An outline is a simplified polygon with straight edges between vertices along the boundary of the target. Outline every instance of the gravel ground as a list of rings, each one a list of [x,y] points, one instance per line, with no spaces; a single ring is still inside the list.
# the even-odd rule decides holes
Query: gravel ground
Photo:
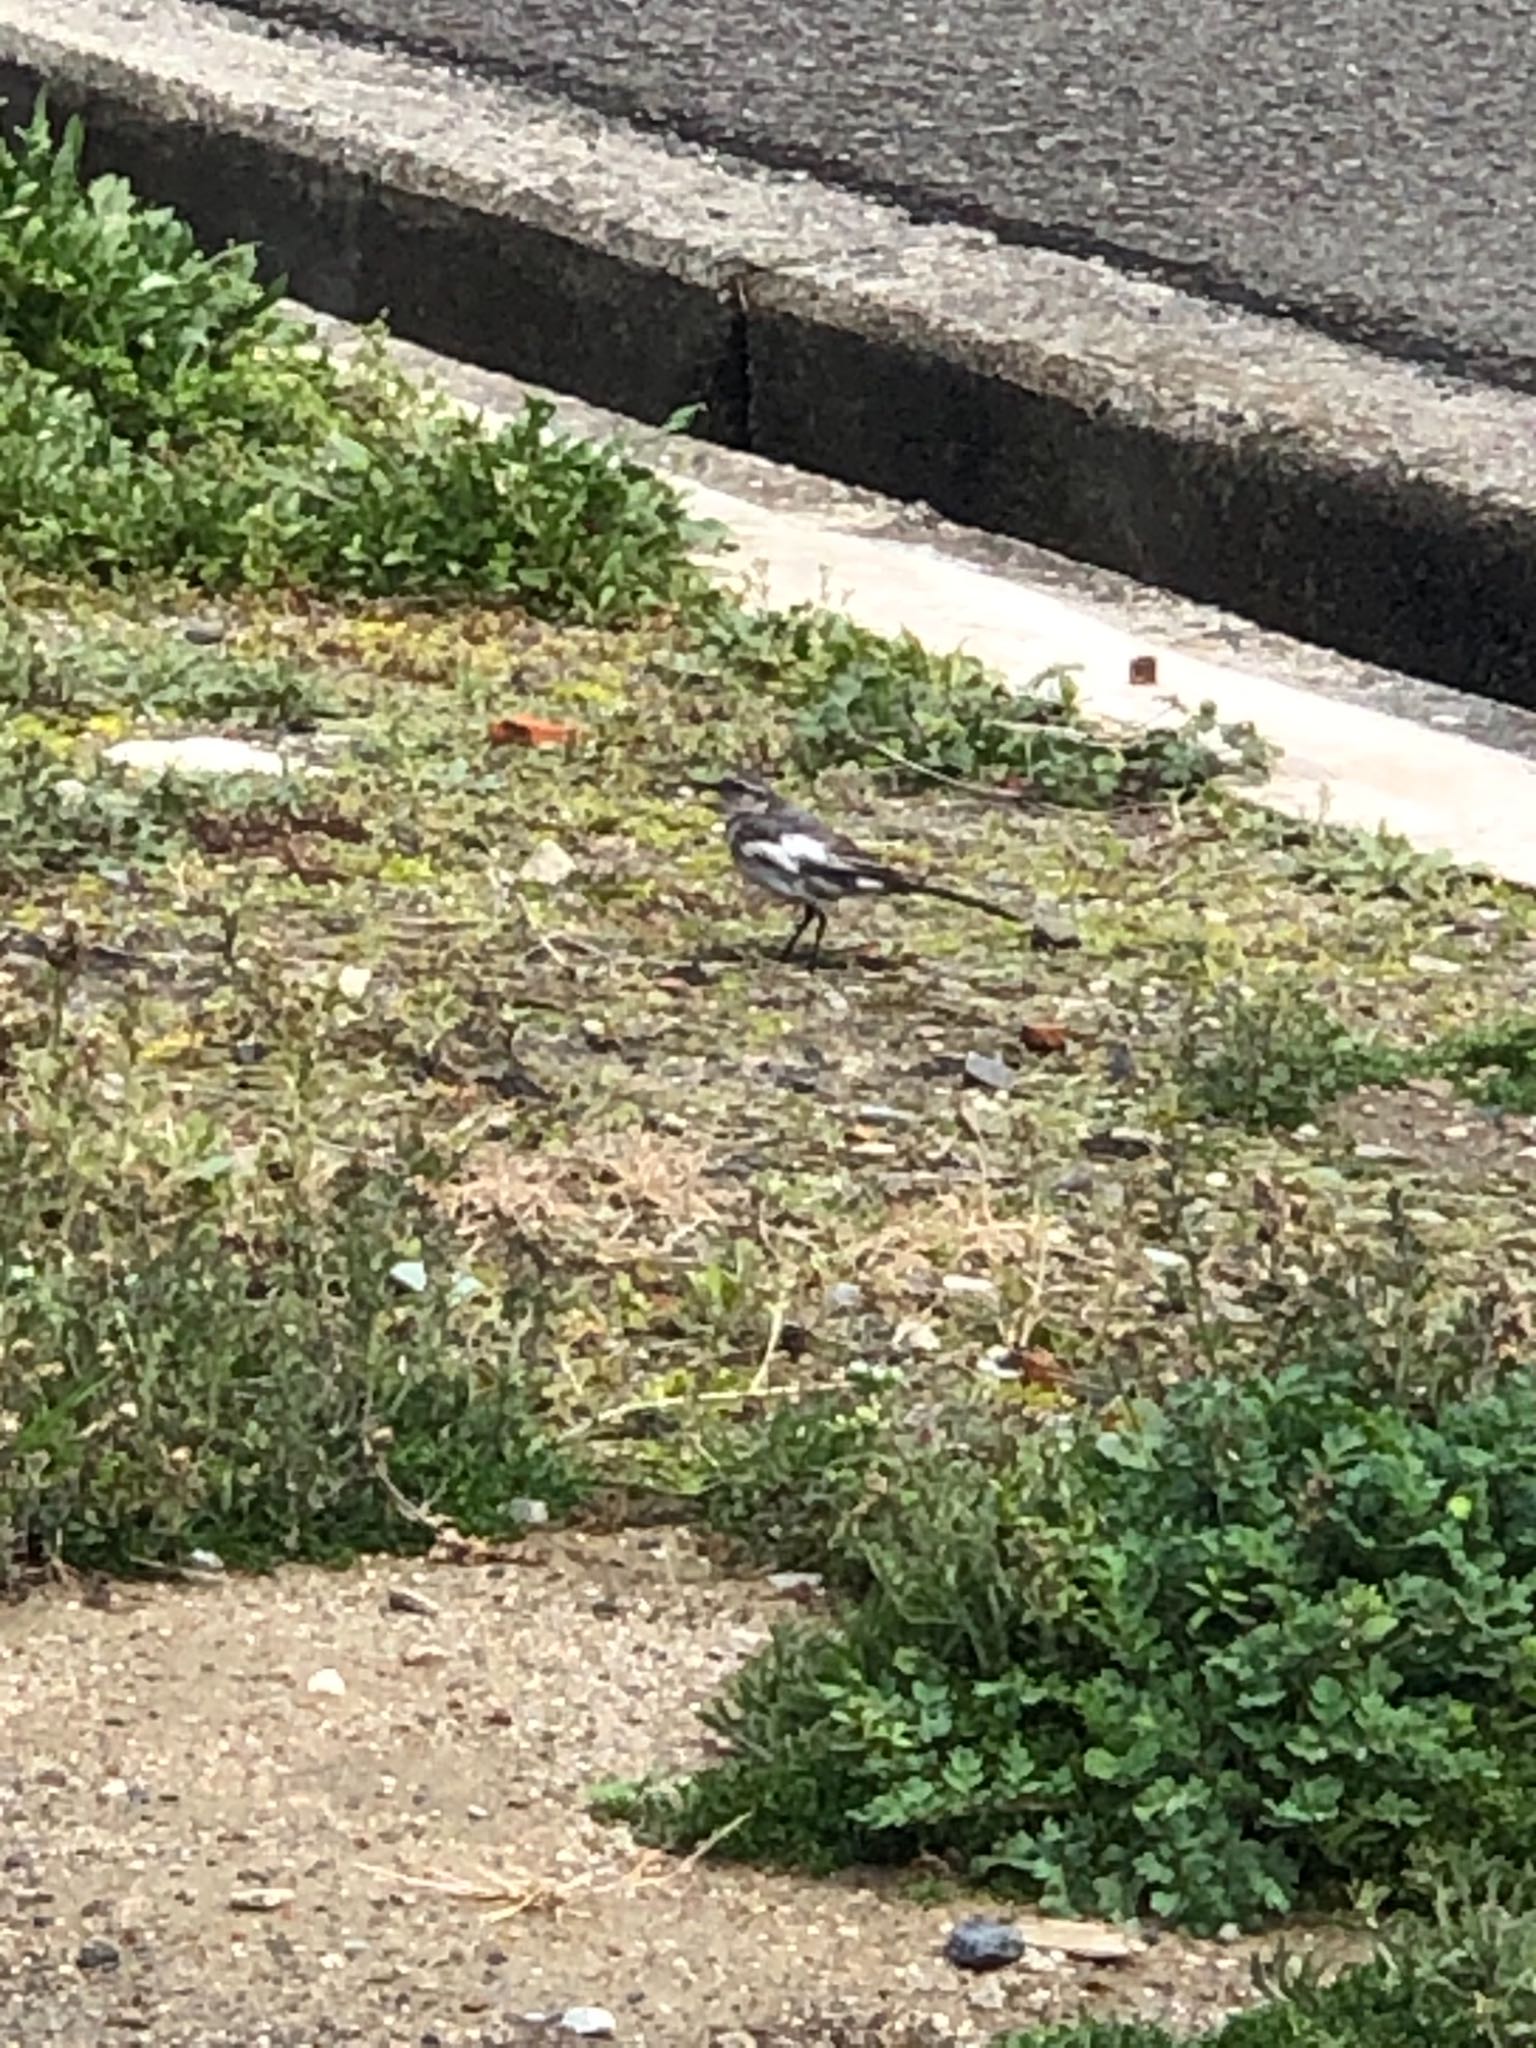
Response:
[[[983,2042],[1002,2026],[1082,2010],[1157,2014],[1197,2028],[1247,1994],[1243,1948],[1163,1940],[1120,1962],[1083,1962],[1042,1946],[1003,1974],[968,1980],[939,1959],[945,1933],[968,1903],[921,1904],[899,1880],[818,1883],[715,1865],[644,1882],[627,1837],[588,1818],[583,1795],[595,1780],[693,1760],[704,1741],[693,1711],[786,1608],[768,1585],[722,1577],[670,1532],[550,1537],[501,1564],[386,1563],[187,1586],[57,1588],[0,1612],[0,2040],[4,2048],[146,2040],[159,2048],[303,2048],[350,2040],[386,2048],[481,2048],[572,2037],[555,2019],[577,2004],[608,2008],[621,2042],[766,2048],[766,2044]],[[566,1904],[491,1923],[473,1903],[411,1881],[486,1877],[572,1886]]]

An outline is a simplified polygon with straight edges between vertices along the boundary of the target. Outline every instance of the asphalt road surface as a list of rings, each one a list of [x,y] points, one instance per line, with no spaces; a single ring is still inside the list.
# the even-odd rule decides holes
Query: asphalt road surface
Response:
[[[236,0],[244,9],[436,54],[754,158],[897,199],[926,218],[965,218],[1013,238],[1105,257],[1185,286],[1491,379],[1536,389],[1536,0],[863,0],[346,0]]]

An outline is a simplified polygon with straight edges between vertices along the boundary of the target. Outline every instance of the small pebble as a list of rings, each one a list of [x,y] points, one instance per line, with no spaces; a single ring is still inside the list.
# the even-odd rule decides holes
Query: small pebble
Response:
[[[541,1526],[547,1524],[550,1518],[548,1505],[544,1500],[527,1497],[517,1497],[508,1502],[508,1512],[512,1519],[528,1526]]]
[[[547,887],[558,887],[570,878],[576,868],[576,861],[553,839],[544,839],[534,848],[518,871],[518,879]]]
[[[967,1054],[964,1063],[964,1078],[967,1083],[1001,1092],[1011,1088],[1016,1078],[1015,1071],[1001,1057],[972,1051]]]
[[[951,1273],[944,1276],[941,1284],[944,1291],[952,1295],[991,1299],[995,1299],[998,1293],[997,1284],[988,1277],[964,1273]]]
[[[421,1643],[408,1646],[401,1654],[401,1663],[408,1668],[438,1666],[448,1661],[449,1653],[443,1646],[431,1643]]]
[[[1031,932],[1031,944],[1035,951],[1069,950],[1082,947],[1082,939],[1071,920],[1061,913],[1041,913],[1036,916]]]
[[[941,1350],[941,1339],[931,1325],[916,1319],[905,1319],[896,1326],[892,1340],[896,1349],[906,1352],[930,1354]]]
[[[610,2037],[616,2032],[616,2023],[612,2014],[603,2007],[578,2005],[568,2008],[561,2014],[558,2024],[563,2031],[586,2037]]]
[[[844,1281],[833,1283],[826,1288],[824,1295],[825,1304],[831,1310],[845,1312],[856,1310],[862,1306],[864,1299],[864,1290],[857,1283]]]
[[[426,1596],[405,1587],[390,1587],[386,1595],[385,1606],[387,1611],[434,1618],[440,1611],[438,1604]]]
[[[103,1937],[93,1937],[82,1944],[75,1956],[76,1967],[82,1971],[107,1970],[118,1968],[121,1960],[120,1950],[115,1943]]]
[[[339,1672],[333,1668],[325,1667],[314,1672],[307,1681],[306,1689],[310,1694],[337,1697],[344,1696],[347,1689],[345,1681]]]
[[[972,1916],[956,1925],[950,1932],[943,1951],[945,1958],[957,1968],[972,1971],[995,1970],[1017,1962],[1025,1954],[1026,1942],[1016,1928],[1007,1923],[981,1916]]]
[[[1134,1160],[1149,1156],[1155,1149],[1155,1142],[1150,1134],[1127,1128],[1115,1128],[1109,1130],[1092,1133],[1082,1141],[1082,1149],[1089,1157]]]
[[[292,1902],[297,1894],[287,1887],[263,1885],[241,1888],[231,1892],[228,1902],[230,1910],[249,1913],[267,1913],[276,1911]]]
[[[191,1551],[186,1558],[186,1569],[210,1575],[222,1574],[226,1568],[221,1555],[211,1550],[198,1548]]]

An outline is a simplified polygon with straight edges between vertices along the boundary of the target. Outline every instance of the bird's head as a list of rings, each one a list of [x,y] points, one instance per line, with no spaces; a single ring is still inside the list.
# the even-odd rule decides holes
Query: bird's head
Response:
[[[693,787],[706,789],[718,798],[724,813],[728,818],[771,811],[782,801],[771,784],[764,779],[742,771],[731,771],[716,778],[706,780],[696,777]]]

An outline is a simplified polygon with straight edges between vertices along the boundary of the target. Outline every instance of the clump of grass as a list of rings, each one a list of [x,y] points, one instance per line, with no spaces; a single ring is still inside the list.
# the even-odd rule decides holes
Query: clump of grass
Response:
[[[1187,1107],[1195,1114],[1252,1129],[1292,1129],[1317,1117],[1331,1102],[1367,1084],[1394,1085],[1416,1070],[1415,1062],[1391,1046],[1353,1031],[1305,987],[1289,983],[1256,993],[1237,987],[1224,994],[1191,1034],[1183,1055],[1182,1090]]]
[[[1443,1038],[1425,1064],[1430,1071],[1455,1079],[1469,1096],[1490,1107],[1525,1114],[1536,1114],[1536,1017],[1522,1015]]]
[[[72,119],[56,141],[41,102],[27,128],[0,152],[0,525],[11,558],[47,572],[114,578],[145,571],[214,587],[290,585],[378,593],[457,589],[507,595],[538,615],[610,622],[649,615],[699,597],[705,584],[688,551],[700,537],[671,488],[614,451],[556,433],[549,406],[531,403],[513,422],[490,430],[393,369],[379,348],[345,369],[317,348],[308,329],[281,315],[248,247],[205,256],[174,212],[142,204],[122,178],[81,179],[82,125]]]
[[[709,1475],[698,1502],[705,1521],[750,1560],[771,1561],[782,1568],[821,1571],[855,1559],[856,1551],[846,1539],[889,1457],[894,1419],[890,1400],[874,1387],[861,1392],[829,1391],[774,1410],[759,1421],[731,1421],[715,1431],[706,1446]]]
[[[520,1495],[567,1507],[581,1492],[581,1476],[541,1431],[530,1395],[535,1302],[464,1267],[462,1247],[416,1179],[408,1133],[355,1158],[327,1163],[304,1136],[239,1144],[197,1116],[173,1128],[119,1117],[60,1072],[53,1107],[13,1108],[0,1122],[0,1174],[9,1192],[0,1221],[0,1582],[20,1563],[50,1560],[128,1571],[210,1547],[231,1563],[264,1566],[284,1558],[337,1559],[366,1548],[424,1549],[441,1523],[471,1535],[515,1532]]]
[[[1182,1096],[1191,1113],[1253,1130],[1292,1129],[1319,1116],[1332,1102],[1364,1086],[1394,1087],[1415,1076],[1453,1079],[1464,1094],[1488,1107],[1524,1114],[1536,1113],[1536,1020],[1520,1015],[1449,1033],[1414,1047],[1396,1046],[1378,1036],[1355,1032],[1305,987],[1288,982],[1257,992],[1238,987],[1225,992],[1188,1033],[1182,1056]]]
[[[1221,726],[1209,708],[1178,726],[1115,739],[1085,724],[1076,687],[1067,671],[1047,673],[1025,694],[1014,694],[998,674],[964,652],[934,653],[912,634],[883,635],[825,607],[809,605],[760,612],[722,603],[691,634],[675,665],[688,680],[746,701],[771,690],[788,716],[788,755],[805,775],[844,762],[858,762],[910,783],[934,774],[1015,786],[1020,793],[1063,805],[1097,808],[1197,791],[1224,774],[1256,774],[1269,755],[1250,727]]]

